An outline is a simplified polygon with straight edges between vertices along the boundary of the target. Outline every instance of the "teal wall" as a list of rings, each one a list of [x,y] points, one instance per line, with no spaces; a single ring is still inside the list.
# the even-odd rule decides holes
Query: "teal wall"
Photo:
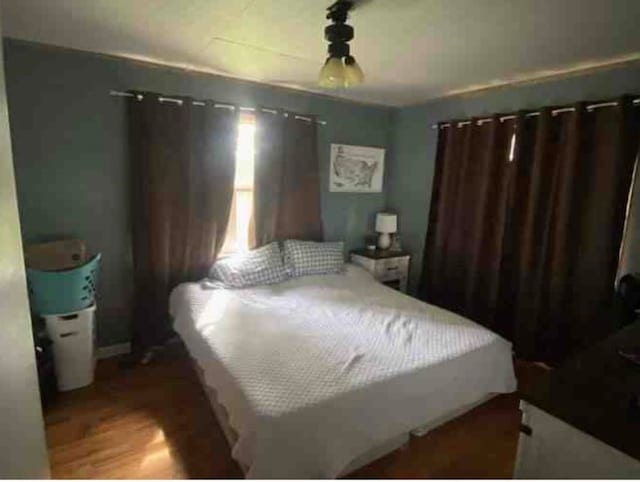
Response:
[[[327,193],[329,149],[330,142],[390,148],[392,109],[353,103],[316,95],[235,80],[212,75],[194,73],[18,41],[5,39],[7,87],[22,233],[26,243],[72,236],[84,239],[91,252],[103,252],[99,299],[98,333],[100,346],[128,341],[132,292],[132,270],[130,250],[129,181],[126,134],[125,100],[107,95],[110,90],[137,89],[184,95],[249,106],[268,106],[315,114],[328,123],[319,127],[319,149],[322,177],[322,211],[326,237],[331,240],[344,239],[349,248],[361,246],[365,235],[373,231],[373,214],[385,207],[385,194]],[[387,166],[392,162],[387,154]]]
[[[326,239],[344,239],[350,249],[362,245],[364,237],[372,232],[374,213],[387,208],[397,211],[403,246],[413,254],[410,287],[413,292],[418,283],[429,208],[437,135],[430,125],[440,121],[592,99],[603,99],[627,93],[640,93],[640,65],[634,64],[546,81],[488,90],[480,93],[440,99],[412,107],[396,109],[358,104],[306,93],[91,54],[5,39],[7,89],[22,231],[25,243],[74,236],[85,239],[91,251],[104,253],[99,294],[99,344],[104,345],[128,341],[132,291],[129,203],[125,100],[109,96],[107,91],[135,89],[185,95],[251,106],[270,106],[319,115],[328,125],[319,127],[319,149],[322,177],[322,209]],[[328,193],[329,146],[332,142],[387,147],[385,194]],[[632,236],[640,246],[640,196],[635,196],[637,206]],[[635,250],[633,264],[640,269],[640,250]]]
[[[399,109],[393,113],[392,156],[393,162],[388,165],[387,201],[390,208],[399,213],[399,229],[404,247],[413,253],[410,282],[410,291],[415,291],[420,277],[434,169],[437,131],[431,128],[432,123],[453,119],[461,119],[500,112],[510,113],[522,109],[534,109],[549,105],[560,105],[583,100],[596,100],[610,98],[626,93],[640,94],[640,63],[541,82],[493,89],[474,94],[440,99],[419,105]],[[640,243],[640,232],[630,232],[635,241],[630,264],[636,269],[640,268],[640,250],[635,249]],[[634,210],[635,217],[640,218],[640,206]],[[632,225],[640,229],[640,219]],[[635,196],[636,204],[640,204],[640,196]]]

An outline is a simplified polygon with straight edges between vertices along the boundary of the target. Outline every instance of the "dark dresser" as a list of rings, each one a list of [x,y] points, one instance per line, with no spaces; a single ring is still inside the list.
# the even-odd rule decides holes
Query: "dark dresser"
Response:
[[[621,357],[617,351],[640,346],[640,322],[635,322],[618,331],[602,342],[577,356],[535,383],[521,390],[522,420],[515,474],[515,478],[640,478],[640,366]]]

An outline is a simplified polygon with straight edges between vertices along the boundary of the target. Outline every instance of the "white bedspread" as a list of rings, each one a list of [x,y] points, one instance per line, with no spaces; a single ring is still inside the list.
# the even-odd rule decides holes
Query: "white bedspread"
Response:
[[[276,285],[238,290],[207,289],[204,284],[183,284],[173,291],[170,304],[175,327],[204,373],[206,383],[216,390],[220,403],[228,410],[230,423],[239,436],[231,455],[248,469],[248,478],[310,478],[335,477],[355,458],[391,438],[433,421],[453,410],[476,401],[490,393],[516,390],[509,343],[490,331],[458,315],[424,303],[379,284],[365,271],[350,264],[346,274],[302,277]]]

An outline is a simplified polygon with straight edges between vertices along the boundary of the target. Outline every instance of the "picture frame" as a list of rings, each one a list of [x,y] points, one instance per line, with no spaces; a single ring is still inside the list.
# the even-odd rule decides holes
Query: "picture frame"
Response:
[[[369,193],[381,193],[383,188],[385,149],[374,147],[339,144],[331,144],[330,161],[329,192]]]

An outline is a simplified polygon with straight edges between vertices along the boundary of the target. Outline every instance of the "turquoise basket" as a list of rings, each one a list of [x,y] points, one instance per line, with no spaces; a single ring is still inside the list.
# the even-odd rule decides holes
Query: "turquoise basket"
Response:
[[[27,268],[27,277],[31,308],[32,312],[38,315],[63,314],[74,312],[87,308],[95,302],[95,298],[99,265],[101,254],[97,254],[82,266],[60,271],[46,271]]]

